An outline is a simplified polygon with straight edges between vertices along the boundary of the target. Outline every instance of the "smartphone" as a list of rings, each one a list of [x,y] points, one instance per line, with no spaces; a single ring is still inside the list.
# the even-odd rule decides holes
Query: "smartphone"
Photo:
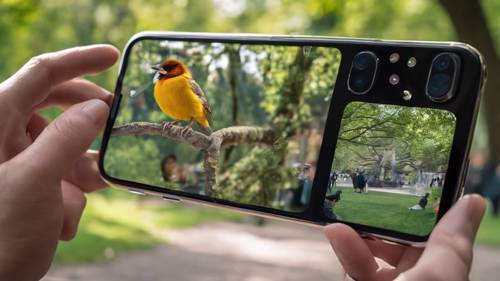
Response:
[[[479,52],[467,44],[440,42],[410,42],[321,37],[202,33],[142,32],[132,37],[124,49],[112,107],[101,145],[100,171],[106,180],[135,192],[186,201],[238,209],[250,213],[318,225],[340,222],[350,225],[362,234],[413,245],[423,245],[435,224],[462,194],[468,163],[468,156],[481,94],[486,75],[486,66]]]

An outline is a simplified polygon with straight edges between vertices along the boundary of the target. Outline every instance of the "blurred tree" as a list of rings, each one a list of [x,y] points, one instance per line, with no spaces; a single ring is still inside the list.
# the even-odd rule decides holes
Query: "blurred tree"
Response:
[[[448,13],[454,26],[459,40],[468,43],[477,48],[483,54],[488,66],[488,76],[494,79],[489,79],[486,85],[482,104],[485,111],[488,131],[488,139],[490,155],[490,160],[497,164],[500,160],[500,123],[500,111],[498,108],[500,105],[500,79],[495,79],[500,76],[500,59],[498,55],[494,38],[479,0],[439,0]]]
[[[500,40],[500,22],[497,18],[500,10],[500,0],[421,1],[361,0],[354,1],[338,0],[319,0],[305,1],[283,0],[200,0],[147,1],[135,0],[124,1],[114,0],[0,0],[0,79],[5,79],[33,55],[76,45],[106,42],[122,47],[133,33],[144,30],[274,33],[279,34],[305,33],[315,35],[323,35],[422,40],[455,40],[454,26],[459,40],[473,44],[485,55],[489,65],[490,77],[498,76],[499,71],[495,40]],[[222,87],[231,77],[218,69],[211,71],[219,85],[211,86],[207,82],[209,77],[200,74],[207,72],[200,55],[190,66],[202,87],[214,95],[208,98],[220,108],[229,108],[233,105],[252,104],[251,114],[246,114],[243,110],[233,111],[234,115],[218,112],[214,117],[218,122],[218,128],[229,126],[233,121],[257,123],[277,109],[283,76],[288,69],[279,68],[280,58],[267,58],[270,64],[263,64],[262,77],[256,77],[243,71],[238,75],[246,94],[230,97],[231,87]],[[338,66],[330,64],[324,60],[325,55],[319,55],[312,67],[321,68],[325,76],[310,78],[303,97],[310,106],[304,107],[293,118],[307,118],[320,115],[322,102],[326,100],[333,84],[323,82],[325,77],[332,77]],[[489,141],[493,155],[498,159],[500,152],[500,134],[498,130],[500,115],[495,108],[499,103],[495,90],[499,87],[499,79],[490,79],[485,97],[484,109],[485,117],[489,125]],[[154,102],[150,94],[135,102],[136,108],[126,114],[145,117],[158,121],[162,120],[162,113],[145,111],[143,106],[149,109],[153,108]],[[150,140],[139,150],[143,153],[133,156],[147,159],[151,155],[168,153],[168,143]],[[89,77],[110,90],[114,87],[117,67],[99,77]],[[182,147],[179,157],[188,161],[200,160],[202,156],[188,147]],[[250,148],[241,148],[228,153],[227,160],[231,165],[242,155],[249,153]],[[131,169],[148,169],[159,166],[159,161],[150,163],[144,167],[135,167],[127,163],[116,163]],[[125,156],[134,150],[128,147],[134,142],[123,140],[120,153]],[[262,78],[269,92],[263,93],[256,80]],[[151,77],[138,77],[138,86],[150,81]],[[160,178],[158,174],[151,172],[147,177]],[[242,65],[247,58],[242,54],[240,58]],[[322,128],[324,124],[318,122],[315,126]],[[238,103],[233,103],[233,97],[238,97]],[[267,74],[275,71],[274,77]]]

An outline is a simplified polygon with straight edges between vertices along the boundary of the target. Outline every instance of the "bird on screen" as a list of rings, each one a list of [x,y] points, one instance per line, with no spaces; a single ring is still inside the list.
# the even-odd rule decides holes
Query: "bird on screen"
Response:
[[[210,126],[211,112],[212,112],[205,95],[202,89],[193,78],[188,68],[180,61],[171,59],[167,59],[160,64],[152,67],[156,72],[153,81],[154,85],[154,96],[155,100],[162,112],[175,121],[171,122],[165,122],[163,126],[163,131],[180,121],[189,121],[188,125],[180,133],[184,136],[191,132],[193,122],[199,124],[202,132],[207,135],[213,133]]]

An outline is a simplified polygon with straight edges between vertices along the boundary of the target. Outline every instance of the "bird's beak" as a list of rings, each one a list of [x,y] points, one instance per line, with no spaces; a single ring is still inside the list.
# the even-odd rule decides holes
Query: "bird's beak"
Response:
[[[158,65],[153,65],[155,66],[150,67],[158,73],[162,75],[167,75],[167,71]]]

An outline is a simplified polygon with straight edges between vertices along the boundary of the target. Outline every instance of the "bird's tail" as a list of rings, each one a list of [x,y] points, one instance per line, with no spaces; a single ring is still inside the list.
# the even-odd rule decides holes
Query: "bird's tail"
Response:
[[[210,136],[213,132],[211,128],[209,127],[211,126],[200,126],[201,130],[201,132],[208,136]]]

